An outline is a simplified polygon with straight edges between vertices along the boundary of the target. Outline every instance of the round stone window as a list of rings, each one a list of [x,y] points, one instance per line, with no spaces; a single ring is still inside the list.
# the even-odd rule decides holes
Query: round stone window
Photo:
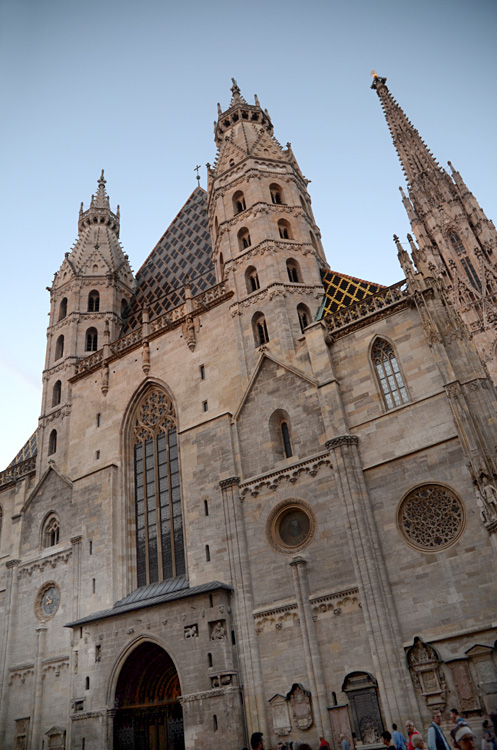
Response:
[[[430,484],[423,485],[408,493],[402,501],[398,509],[397,524],[401,533],[412,547],[425,552],[435,552],[445,549],[453,544],[461,536],[464,526],[464,508],[461,501],[451,489],[441,485]]]
[[[286,551],[292,551],[304,545],[311,538],[314,528],[314,523],[310,511],[302,505],[298,504],[288,504],[276,510],[272,517],[270,524],[270,538],[272,542],[278,549]]]

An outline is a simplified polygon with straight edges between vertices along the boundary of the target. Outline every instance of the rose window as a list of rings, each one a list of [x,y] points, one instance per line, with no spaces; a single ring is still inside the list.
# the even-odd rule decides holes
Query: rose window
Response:
[[[399,529],[410,545],[422,551],[435,552],[446,548],[455,542],[461,534],[464,526],[464,509],[460,500],[449,488],[438,485],[423,485],[410,492],[404,499],[399,508],[397,521]]]

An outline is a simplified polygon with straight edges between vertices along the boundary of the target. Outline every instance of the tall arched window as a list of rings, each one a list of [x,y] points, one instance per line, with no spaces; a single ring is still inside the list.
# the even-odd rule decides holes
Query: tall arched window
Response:
[[[294,455],[292,443],[292,434],[289,414],[283,409],[277,409],[271,415],[269,419],[269,430],[275,459],[288,458]]]
[[[55,360],[57,360],[63,357],[64,351],[64,336],[60,335],[57,340],[56,342],[55,351]]]
[[[394,351],[389,343],[382,339],[377,339],[374,344],[371,355],[387,410],[408,402],[408,396]]]
[[[451,244],[455,251],[457,255],[465,254],[465,249],[463,244],[458,234],[454,231],[450,231],[448,235]]]
[[[88,352],[97,351],[98,345],[98,334],[96,328],[92,327],[86,331],[85,339],[86,343],[85,350]]]
[[[45,521],[42,532],[42,546],[46,548],[54,546],[59,543],[60,531],[60,522],[56,514],[51,513]]]
[[[220,253],[219,258],[219,267],[220,279],[223,280],[224,278],[225,265],[224,264],[224,258],[222,253]]]
[[[57,449],[57,432],[54,428],[50,434],[49,438],[48,455],[51,455],[55,453]]]
[[[269,186],[272,203],[278,205],[284,204],[282,188],[278,184],[274,183]]]
[[[281,239],[293,239],[290,223],[286,219],[282,219],[278,221],[278,225],[279,235]]]
[[[299,321],[301,331],[303,332],[306,327],[311,323],[311,317],[310,312],[306,305],[302,304],[297,305],[297,310]]]
[[[253,266],[249,266],[246,271],[245,275],[247,290],[249,294],[259,289],[260,285],[256,268]]]
[[[67,316],[67,298],[64,297],[61,301],[59,307],[59,314],[58,319],[59,321],[63,319]]]
[[[88,300],[88,312],[99,312],[100,303],[100,296],[98,291],[93,290],[89,293]]]
[[[233,210],[235,215],[245,210],[246,208],[246,204],[243,192],[238,190],[233,196]]]
[[[300,272],[300,267],[297,261],[293,259],[289,259],[286,264],[287,268],[288,277],[290,282],[298,283],[302,281],[301,270]]]
[[[61,381],[59,380],[54,384],[53,388],[52,397],[52,407],[56,406],[56,405],[60,404],[61,400]]]
[[[257,347],[262,345],[268,342],[269,338],[267,326],[265,316],[261,313],[256,313],[252,319],[252,323],[255,345]]]
[[[280,428],[284,454],[287,458],[293,455],[290,437],[289,425],[285,420],[281,424]]]
[[[176,417],[174,407],[170,398],[163,390],[155,387],[148,391],[137,408],[133,423],[135,493],[137,569],[138,587],[185,574],[185,563]]]
[[[251,246],[251,241],[249,231],[246,227],[241,228],[237,234],[240,252],[247,248]]]

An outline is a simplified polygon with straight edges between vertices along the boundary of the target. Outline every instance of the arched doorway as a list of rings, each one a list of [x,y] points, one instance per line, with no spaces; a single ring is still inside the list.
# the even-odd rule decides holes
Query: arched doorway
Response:
[[[115,693],[114,750],[184,750],[183,718],[181,705],[179,701],[180,687],[177,671],[169,655],[157,644],[147,642],[139,645],[126,660],[120,672]]]

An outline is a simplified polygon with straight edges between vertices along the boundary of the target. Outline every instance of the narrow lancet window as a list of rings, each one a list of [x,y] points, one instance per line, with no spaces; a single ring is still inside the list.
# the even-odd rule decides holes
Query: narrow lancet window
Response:
[[[386,341],[381,339],[377,339],[372,350],[372,358],[375,368],[382,393],[387,409],[391,409],[408,402],[409,399],[395,354],[390,344]]]

